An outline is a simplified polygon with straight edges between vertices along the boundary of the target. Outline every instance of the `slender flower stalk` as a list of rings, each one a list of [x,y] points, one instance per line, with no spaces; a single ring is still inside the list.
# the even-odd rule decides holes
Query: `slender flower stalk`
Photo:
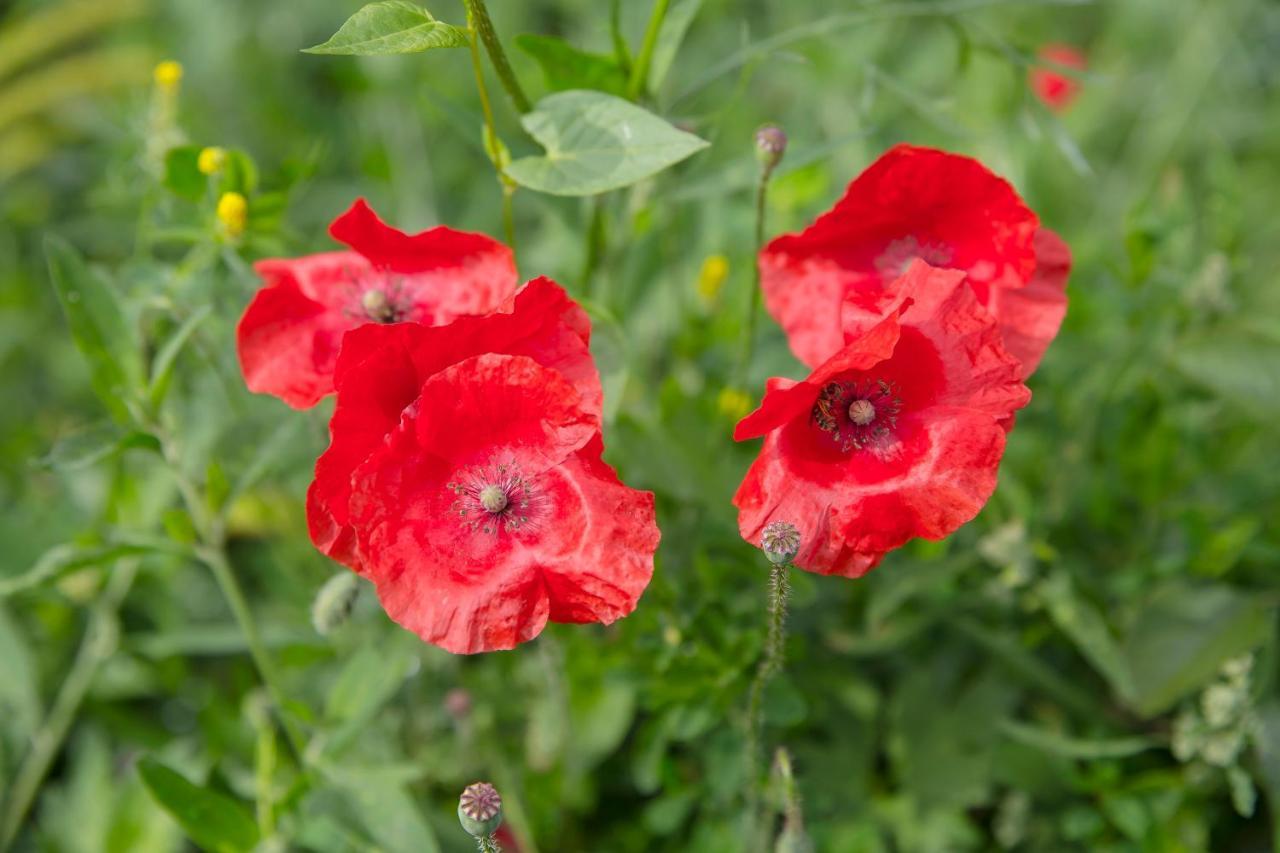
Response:
[[[652,58],[661,29],[669,4],[669,0],[656,0],[644,35],[640,51],[631,70],[627,88],[628,97],[632,100],[637,100],[645,94],[648,87],[648,76]]]
[[[504,162],[506,158],[497,134],[493,111],[486,85],[478,45],[479,22],[472,10],[472,5],[479,5],[483,10],[483,4],[467,3],[470,29],[469,48],[485,125],[484,139],[487,153],[494,167],[503,192],[503,218],[505,239],[514,254],[516,249],[514,226],[513,198],[516,188],[515,182],[505,173]]]
[[[754,829],[758,828],[758,815],[762,783],[760,770],[764,720],[762,700],[764,690],[775,675],[782,669],[785,659],[785,634],[786,605],[789,594],[788,569],[799,548],[799,533],[796,527],[785,522],[775,522],[766,526],[761,539],[761,547],[771,564],[769,581],[768,618],[765,648],[749,693],[747,720],[747,748],[748,762],[747,815],[750,826]]]
[[[787,143],[786,134],[777,125],[765,125],[756,131],[755,138],[756,154],[760,167],[755,193],[754,228],[754,246],[756,259],[751,263],[754,273],[748,307],[743,349],[739,364],[739,379],[744,375],[749,365],[753,351],[761,297],[761,285],[758,258],[764,244],[767,191],[772,174],[784,155]]]
[[[483,42],[495,70],[515,109],[522,114],[531,110],[531,104],[515,76],[488,14],[484,0],[464,0],[470,26]]]

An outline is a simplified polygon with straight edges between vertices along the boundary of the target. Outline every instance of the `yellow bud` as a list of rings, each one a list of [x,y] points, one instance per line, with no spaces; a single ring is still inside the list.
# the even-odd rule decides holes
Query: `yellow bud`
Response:
[[[219,147],[206,147],[199,152],[197,163],[198,170],[204,175],[214,175],[222,168],[226,159],[226,153],[224,149]]]
[[[716,254],[706,258],[702,264],[697,283],[697,289],[702,298],[708,302],[714,301],[718,295],[728,275],[729,269],[729,261],[724,255]]]
[[[246,225],[248,212],[248,203],[244,196],[236,192],[227,192],[222,194],[217,203],[216,214],[228,235],[234,237],[238,236],[243,233]]]
[[[165,60],[155,66],[153,74],[156,85],[163,89],[172,91],[177,88],[183,76],[183,67],[179,62],[172,60]]]
[[[727,387],[720,392],[717,402],[718,408],[721,414],[734,421],[739,420],[747,415],[752,409],[752,397],[741,390]]]

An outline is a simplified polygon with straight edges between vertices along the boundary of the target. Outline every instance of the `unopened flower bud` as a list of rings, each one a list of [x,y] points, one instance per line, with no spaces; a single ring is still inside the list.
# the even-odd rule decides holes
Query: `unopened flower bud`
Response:
[[[315,629],[321,636],[326,636],[346,622],[353,608],[359,592],[359,578],[354,572],[342,571],[330,578],[319,590],[313,602],[312,611],[312,622]]]
[[[156,65],[153,72],[154,81],[160,89],[171,92],[176,90],[183,77],[183,67],[179,62],[172,60],[165,60]]]
[[[755,133],[756,156],[766,174],[771,173],[781,160],[785,152],[787,144],[787,137],[784,131],[776,125],[771,124],[760,127]]]
[[[476,782],[464,789],[459,801],[458,814],[461,825],[467,833],[477,838],[487,838],[497,830],[502,820],[502,804],[500,795],[494,786],[486,782]]]
[[[247,200],[242,194],[235,192],[227,192],[222,194],[217,203],[216,214],[219,221],[229,236],[236,237],[243,233],[247,224],[248,210]]]
[[[763,529],[760,546],[771,563],[778,565],[789,563],[798,553],[800,546],[800,534],[798,529],[793,525],[787,522],[772,522]]]
[[[454,720],[460,722],[468,717],[472,706],[472,700],[469,691],[463,688],[453,688],[447,692],[444,701],[445,709]]]
[[[204,147],[198,154],[197,167],[200,172],[205,175],[213,175],[220,171],[226,160],[226,150],[220,147]]]

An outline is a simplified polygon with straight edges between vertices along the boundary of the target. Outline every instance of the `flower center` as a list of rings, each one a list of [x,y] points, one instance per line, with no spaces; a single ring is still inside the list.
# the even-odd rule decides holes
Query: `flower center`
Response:
[[[892,385],[884,380],[872,379],[867,381],[839,380],[828,383],[820,392],[811,412],[811,424],[823,433],[843,452],[886,441],[895,425],[902,404]]]
[[[528,478],[524,477],[514,463],[506,461],[492,463],[463,471],[448,487],[456,496],[450,508],[469,529],[482,531],[487,534],[496,534],[503,530],[512,531],[527,523],[540,506],[542,496]]]
[[[871,423],[875,419],[876,411],[874,404],[870,401],[865,399],[856,399],[849,405],[848,414],[850,421],[854,424],[860,426],[865,426]]]
[[[384,290],[376,289],[371,289],[364,292],[361,297],[361,306],[366,315],[371,321],[384,324],[397,322],[400,318],[400,311]]]
[[[923,241],[911,235],[890,242],[874,262],[878,271],[887,276],[895,278],[905,272],[912,262],[918,258],[936,267],[949,265],[953,258],[955,252],[943,243]]]
[[[507,507],[509,500],[507,493],[498,485],[488,485],[481,490],[478,499],[483,509],[492,514],[500,513]]]

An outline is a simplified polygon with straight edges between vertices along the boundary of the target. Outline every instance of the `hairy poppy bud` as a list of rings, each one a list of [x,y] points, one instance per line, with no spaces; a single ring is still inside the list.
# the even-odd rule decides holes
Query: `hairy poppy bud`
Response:
[[[755,138],[756,156],[766,174],[771,173],[783,157],[787,144],[787,137],[784,131],[776,125],[764,125],[755,131]]]
[[[765,526],[762,533],[760,546],[769,561],[776,565],[783,565],[793,560],[799,551],[800,543],[800,534],[796,526],[786,522],[773,522]]]
[[[319,590],[313,602],[312,611],[312,620],[314,628],[320,635],[325,636],[340,627],[348,618],[358,596],[359,590],[358,576],[349,571],[342,571],[330,578]]]
[[[477,782],[468,786],[461,795],[458,808],[458,814],[461,825],[467,833],[477,838],[487,838],[497,830],[502,820],[502,806],[501,797],[494,786],[486,782]]]

